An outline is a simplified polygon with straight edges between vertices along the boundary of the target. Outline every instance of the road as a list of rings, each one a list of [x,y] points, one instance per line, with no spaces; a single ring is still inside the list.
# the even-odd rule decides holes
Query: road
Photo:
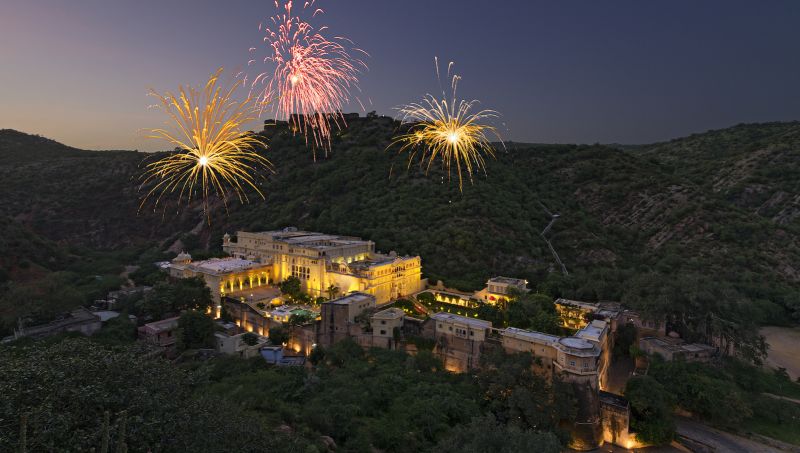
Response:
[[[716,452],[737,453],[785,453],[780,450],[768,446],[730,433],[724,432],[685,418],[678,417],[676,420],[677,430],[678,434],[693,440],[698,441],[713,448]]]

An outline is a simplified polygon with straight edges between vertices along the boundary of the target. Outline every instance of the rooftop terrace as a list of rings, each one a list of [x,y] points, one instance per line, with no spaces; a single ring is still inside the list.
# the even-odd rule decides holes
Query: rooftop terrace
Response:
[[[196,271],[219,274],[244,271],[263,266],[263,264],[247,260],[236,258],[214,258],[204,261],[195,262],[189,265],[188,267]]]
[[[288,229],[281,230],[245,233],[247,234],[261,236],[268,236],[273,242],[280,242],[292,245],[315,249],[320,251],[348,245],[366,244],[370,242],[357,237],[327,234],[315,232],[303,231]]]
[[[490,279],[489,278],[489,282],[494,283],[510,285],[518,286],[522,286],[527,285],[527,281],[523,279],[512,278],[508,277],[494,277]]]
[[[502,330],[500,335],[538,343],[548,344],[548,345],[557,343],[560,338],[559,336],[533,331],[532,331],[511,327]]]
[[[444,312],[439,312],[431,315],[431,318],[437,320],[437,321],[466,324],[472,327],[480,329],[491,329],[492,323],[488,321],[472,318]]]

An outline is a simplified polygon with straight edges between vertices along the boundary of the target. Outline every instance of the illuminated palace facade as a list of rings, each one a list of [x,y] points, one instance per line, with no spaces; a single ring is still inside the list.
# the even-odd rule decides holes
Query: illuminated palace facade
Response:
[[[393,252],[387,254],[376,253],[374,242],[356,237],[333,235],[298,230],[294,228],[286,228],[282,230],[261,232],[237,232],[235,242],[227,233],[223,238],[223,250],[234,258],[260,264],[268,269],[269,282],[280,283],[292,275],[300,280],[302,290],[313,297],[330,297],[330,287],[340,296],[356,291],[373,295],[379,305],[395,299],[417,293],[426,287],[421,272],[421,260],[419,256],[399,256]]]

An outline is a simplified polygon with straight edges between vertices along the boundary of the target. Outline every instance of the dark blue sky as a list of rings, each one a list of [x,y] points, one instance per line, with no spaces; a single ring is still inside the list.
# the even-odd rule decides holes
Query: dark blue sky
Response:
[[[432,58],[455,62],[461,76],[460,96],[481,99],[484,107],[500,110],[507,126],[506,138],[517,141],[633,143],[652,142],[744,122],[800,119],[800,1],[591,1],[316,0],[326,13],[313,23],[330,26],[331,34],[347,36],[370,54],[368,72],[362,75],[361,89],[379,113],[393,114],[393,107],[416,100],[437,87]],[[249,47],[260,44],[259,22],[275,13],[273,1],[147,0],[4,0],[0,18],[0,126],[42,134],[75,146],[98,149],[115,148],[160,149],[162,145],[142,138],[139,129],[161,125],[160,113],[148,109],[147,88],[174,89],[181,83],[200,83],[219,65],[231,70],[246,68]]]

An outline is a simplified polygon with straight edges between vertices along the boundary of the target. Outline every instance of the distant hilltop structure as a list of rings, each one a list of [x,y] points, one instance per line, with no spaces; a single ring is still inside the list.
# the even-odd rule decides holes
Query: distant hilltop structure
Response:
[[[338,112],[334,115],[337,121],[347,124],[351,124],[366,120],[383,122],[390,124],[396,120],[391,117],[383,115],[378,115],[375,111],[371,111],[364,116],[360,116],[359,112],[344,113]],[[290,116],[288,120],[282,120],[270,119],[264,120],[264,130],[269,131],[276,127],[288,127],[291,125],[298,125],[306,122],[306,115],[295,113]]]

